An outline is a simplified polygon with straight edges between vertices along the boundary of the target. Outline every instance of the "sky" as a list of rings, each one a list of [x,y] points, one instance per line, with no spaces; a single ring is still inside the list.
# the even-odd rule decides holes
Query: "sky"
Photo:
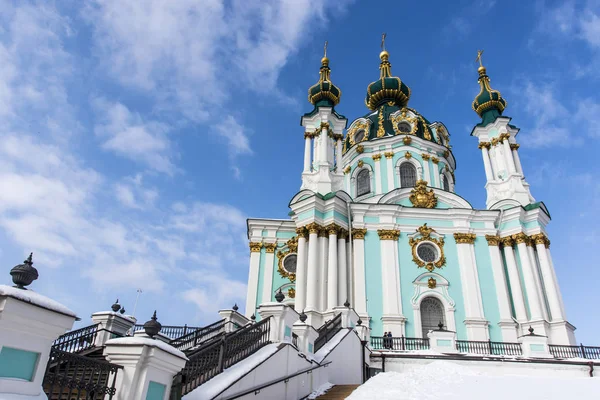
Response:
[[[0,257],[5,283],[10,283],[9,271],[32,251],[40,276],[31,288],[61,302],[77,312],[87,326],[91,312],[108,309],[117,297],[130,314],[135,306],[137,289],[142,289],[135,315],[143,323],[156,308],[160,322],[169,325],[199,325],[217,320],[217,309],[245,303],[249,256],[246,223],[248,217],[287,218],[289,200],[299,190],[304,146],[300,115],[311,110],[306,89],[316,81],[326,39],[333,81],[344,93],[337,110],[351,121],[367,112],[364,101],[367,85],[378,78],[381,33],[386,32],[392,72],[413,89],[410,105],[432,121],[441,121],[448,127],[457,163],[456,192],[480,209],[485,207],[485,175],[477,140],[468,134],[479,119],[470,106],[478,92],[476,54],[480,48],[493,88],[501,91],[508,103],[505,113],[521,130],[518,139],[523,167],[534,197],[547,205],[553,219],[548,229],[555,266],[570,322],[576,326],[578,341],[599,345],[600,322],[590,310],[600,306],[598,255],[591,251],[600,241],[600,184],[597,163],[600,115],[600,1],[463,1],[445,2],[288,0],[284,1],[155,0],[25,1],[0,0]]]

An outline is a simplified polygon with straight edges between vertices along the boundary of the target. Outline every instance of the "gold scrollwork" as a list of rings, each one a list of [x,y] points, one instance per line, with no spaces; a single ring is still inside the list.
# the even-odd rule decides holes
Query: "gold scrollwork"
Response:
[[[520,233],[512,235],[512,237],[516,244],[524,244],[522,243],[528,244],[529,240],[529,238],[525,233],[521,232]]]
[[[511,143],[510,146],[511,150],[518,150],[520,146],[519,144],[515,143]]]
[[[476,238],[476,234],[472,233],[454,233],[454,237],[457,244],[472,244],[474,243]]]
[[[434,164],[438,164],[439,163],[439,159],[436,157],[432,157],[431,159]]]
[[[393,158],[394,154],[394,152],[392,151],[388,152],[385,152],[384,155],[387,159]]]
[[[394,230],[379,229],[377,232],[379,236],[380,240],[392,240],[396,241],[398,240],[400,235],[400,231],[398,230]]]
[[[412,138],[409,136],[405,136],[403,139],[404,146],[405,145],[410,145],[412,141]]]
[[[356,150],[358,154],[362,154],[364,151],[364,146],[362,145],[358,145],[356,148]]]
[[[306,225],[306,229],[308,230],[309,234],[318,234],[321,228],[320,225],[314,222],[313,222]]]
[[[499,236],[495,235],[485,235],[485,237],[487,241],[489,246],[499,246],[501,241],[501,239]]]
[[[307,228],[303,226],[304,227],[300,227],[296,228],[296,232],[298,238],[299,237],[307,238],[308,234]]]
[[[249,243],[250,251],[253,252],[260,252],[263,245],[261,242],[251,242]]]
[[[506,138],[506,140],[510,139],[510,134],[508,132],[504,132],[506,133],[503,133],[498,137],[500,142],[503,142]]]
[[[424,267],[430,272],[437,268],[442,268],[446,262],[444,251],[444,237],[436,238],[431,236],[431,233],[436,231],[432,228],[429,228],[426,223],[415,230],[422,236],[419,238],[410,237],[409,244],[412,249],[413,261],[419,268]],[[427,242],[435,244],[439,252],[437,261],[432,262],[425,262],[418,256],[417,249],[420,243]]]
[[[478,148],[480,149],[485,148],[489,150],[491,146],[491,143],[489,142],[481,142],[478,144]]]
[[[412,154],[408,151],[406,151],[406,153],[404,155],[405,158],[408,159],[412,158]]]
[[[532,235],[530,237],[536,245],[539,244],[541,244],[545,245],[546,248],[549,248],[550,244],[550,241],[544,233],[540,233]]]
[[[266,253],[275,253],[276,247],[277,249],[277,244],[275,243],[264,243],[263,247],[265,248]]]
[[[412,190],[409,199],[413,205],[413,206],[421,208],[435,208],[438,201],[433,189],[427,190],[427,182],[423,180],[418,180],[415,186]]]
[[[500,139],[498,138],[492,138],[491,141],[491,146],[496,146],[499,142],[500,144]]]
[[[368,134],[371,122],[370,120],[365,120],[367,121],[356,121],[348,132],[347,135],[348,139],[349,137],[350,145],[353,145],[357,143],[357,141],[355,141],[355,134],[361,130],[362,130],[366,131],[361,141],[368,140],[368,138],[369,134]]]
[[[377,132],[377,137],[383,137],[385,134],[385,130],[383,125],[384,121],[384,107],[382,106],[379,111],[378,117],[379,121]]]
[[[424,153],[422,154],[422,158],[424,161],[428,161],[431,157],[430,155]]]
[[[352,235],[353,239],[364,239],[367,232],[367,229],[365,228],[353,228],[352,231]]]
[[[297,253],[298,245],[298,237],[296,236],[287,241],[284,249],[277,252],[278,262],[278,272],[281,277],[286,278],[290,280],[290,282],[294,283],[296,278],[296,274],[292,272],[286,270],[284,265],[284,261],[288,255],[293,255]]]
[[[372,154],[372,159],[375,161],[380,161],[381,157],[382,157],[381,154],[374,154],[373,156]]]
[[[408,116],[407,113],[407,109],[402,109],[401,113],[397,114],[391,118],[393,128],[396,135],[415,135],[418,127],[417,122],[417,118]],[[403,132],[399,130],[398,126],[400,122],[405,122],[409,124],[412,129],[408,132]]]
[[[429,289],[433,289],[436,288],[437,284],[437,282],[435,278],[431,277],[428,280],[428,287]]]
[[[501,240],[503,246],[506,247],[511,247],[514,245],[514,241],[512,237],[508,236],[506,237],[502,237]]]
[[[327,232],[328,235],[338,235],[339,232],[341,228],[337,225],[333,223],[328,225],[323,229]]]
[[[294,288],[289,288],[288,291],[288,297],[293,299],[294,298],[296,293]]]

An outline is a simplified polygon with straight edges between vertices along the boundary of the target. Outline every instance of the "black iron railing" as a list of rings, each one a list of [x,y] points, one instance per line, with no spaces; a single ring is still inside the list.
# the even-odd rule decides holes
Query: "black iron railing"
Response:
[[[579,346],[573,345],[549,345],[549,350],[552,355],[556,358],[575,358],[596,359],[600,359],[600,347],[590,346],[585,346],[581,343]]]
[[[195,331],[204,328],[200,327],[191,327],[186,325],[182,326],[167,326],[163,325],[160,334],[167,336],[172,339],[175,339],[189,334]],[[143,330],[143,325],[134,325],[132,334],[137,331]]]
[[[294,333],[292,333],[292,342],[293,346],[295,346],[298,350],[298,336]]]
[[[112,364],[102,360],[86,357],[60,350],[53,347],[50,352],[50,356],[43,382],[43,389],[49,399],[58,400],[69,400],[76,399],[95,400],[112,399],[116,393],[115,384],[118,371],[122,366]]]
[[[185,335],[172,340],[171,340],[169,344],[178,349],[184,351],[197,346],[218,335],[223,332],[226,324],[224,319],[207,326],[195,330]]]
[[[462,353],[482,354],[489,355],[522,355],[521,343],[495,342],[490,340],[486,341],[478,341],[456,340],[456,346],[457,350]]]
[[[180,398],[220,373],[225,369],[244,359],[269,343],[270,317],[255,324],[249,325],[235,332],[223,336],[220,340],[212,341],[196,350],[193,355],[188,355],[189,359],[182,371],[175,376],[173,381],[171,398]]]
[[[332,320],[328,321],[324,324],[318,329],[318,336],[314,343],[314,351],[315,353],[327,343],[332,338],[341,330],[341,314],[337,314]]]
[[[100,323],[89,326],[83,328],[68,332],[58,337],[54,342],[52,347],[65,352],[79,352],[94,347]]]
[[[371,337],[371,347],[376,350],[426,350],[430,348],[429,338],[415,338],[400,336],[402,337]]]

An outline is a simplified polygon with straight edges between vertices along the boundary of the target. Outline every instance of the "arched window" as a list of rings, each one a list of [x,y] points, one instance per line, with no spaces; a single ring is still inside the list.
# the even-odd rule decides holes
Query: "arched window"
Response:
[[[414,187],[416,183],[417,177],[417,172],[415,166],[409,162],[405,162],[400,165],[400,182],[402,188],[409,187]]]
[[[431,330],[435,330],[439,329],[438,324],[441,322],[446,327],[443,305],[437,298],[433,297],[427,297],[420,303],[421,322],[422,328],[423,338],[427,338],[427,333]]]
[[[446,175],[444,174],[442,175],[443,179],[443,189],[446,191],[450,191],[450,188],[448,179]]]
[[[366,169],[362,169],[358,174],[356,180],[356,196],[360,196],[368,193],[371,191],[370,184],[370,175],[368,170]]]

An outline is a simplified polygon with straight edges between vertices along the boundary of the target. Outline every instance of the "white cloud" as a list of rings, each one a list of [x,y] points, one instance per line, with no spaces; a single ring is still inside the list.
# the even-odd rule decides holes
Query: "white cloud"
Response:
[[[121,182],[115,183],[115,194],[117,198],[125,207],[142,210],[146,209],[153,206],[158,196],[158,192],[156,188],[146,188],[143,184],[143,178],[141,174],[134,175],[136,176],[126,178]]]

